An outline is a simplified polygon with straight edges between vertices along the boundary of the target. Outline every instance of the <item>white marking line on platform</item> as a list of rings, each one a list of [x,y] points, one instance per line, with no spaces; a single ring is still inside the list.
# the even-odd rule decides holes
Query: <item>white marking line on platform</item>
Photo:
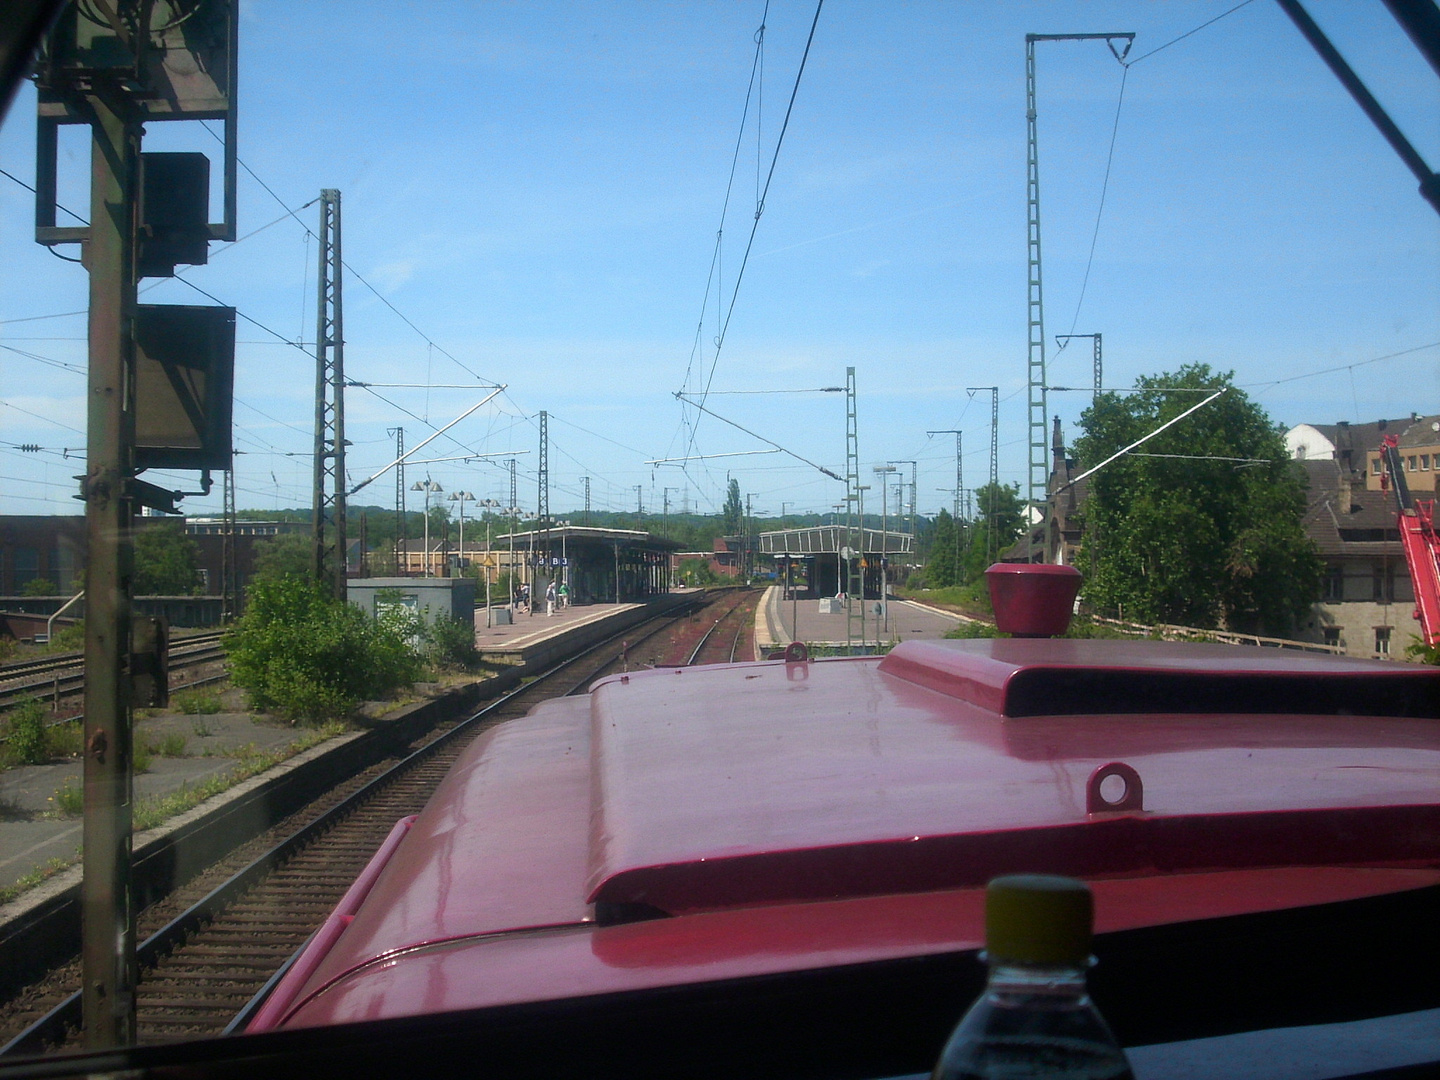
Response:
[[[559,624],[552,624],[544,629],[536,630],[512,639],[494,644],[483,646],[481,651],[506,651],[524,647],[529,644],[545,640],[554,635],[556,631],[562,631],[587,625],[601,620],[618,612],[631,609],[640,605],[631,604],[611,607],[610,609],[580,618],[573,621]],[[546,616],[533,616],[529,618],[546,618]]]
[[[37,851],[49,845],[65,839],[82,829],[84,825],[78,824],[39,842],[11,857],[0,861],[0,867],[5,867],[28,857]]]

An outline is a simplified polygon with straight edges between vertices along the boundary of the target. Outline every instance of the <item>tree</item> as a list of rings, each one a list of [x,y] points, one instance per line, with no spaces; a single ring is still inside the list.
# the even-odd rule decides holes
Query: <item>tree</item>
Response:
[[[1014,543],[1020,534],[1023,522],[1023,509],[1018,485],[986,484],[975,491],[978,518],[969,531],[969,541],[965,550],[961,576],[965,584],[979,579],[990,565],[999,558],[1001,552]]]
[[[949,512],[942,508],[934,520],[929,555],[925,565],[925,581],[928,588],[943,588],[956,584],[956,525]]]
[[[1215,372],[1206,364],[1191,364],[1173,372],[1139,379],[1134,395],[1102,394],[1082,416],[1077,451],[1083,465],[1096,464],[1194,405],[1199,394],[1166,392],[1175,389],[1227,388],[1224,395],[1146,443],[1141,454],[1124,455],[1093,476],[1083,515],[1085,530],[1079,566],[1087,572],[1086,597],[1096,609],[1139,620],[1285,635],[1320,595],[1322,564],[1300,521],[1306,504],[1303,477],[1285,453],[1281,429],[1233,383],[1233,373]]]
[[[196,592],[198,583],[198,548],[178,521],[164,521],[138,530],[134,542],[134,592],[139,595],[189,595]]]
[[[723,510],[723,519],[724,535],[737,535],[741,533],[743,525],[743,505],[738,480],[732,478],[729,482],[727,496]]]
[[[276,535],[256,544],[254,551],[254,567],[252,580],[256,582],[282,580],[287,578],[310,579],[313,575],[313,543],[309,534],[301,532],[290,532]]]

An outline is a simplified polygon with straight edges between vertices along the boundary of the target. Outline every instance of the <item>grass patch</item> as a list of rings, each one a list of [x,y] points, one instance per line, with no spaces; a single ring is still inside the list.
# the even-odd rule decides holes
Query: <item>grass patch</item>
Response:
[[[83,724],[77,719],[56,724],[48,728],[47,735],[50,750],[52,757],[78,757],[82,752],[84,739]]]
[[[204,738],[212,736],[214,732],[203,718],[192,720],[192,731],[197,737]]]
[[[78,783],[69,783],[56,790],[49,800],[54,804],[54,813],[66,817],[73,817],[80,816],[83,812],[83,789]]]
[[[132,744],[132,767],[135,774],[148,772],[153,764],[153,749],[147,740],[134,740]]]
[[[177,758],[186,756],[187,740],[184,735],[177,732],[166,735],[157,743],[151,744],[152,751],[160,756],[170,758]]]
[[[187,689],[176,692],[172,698],[172,705],[182,713],[188,715],[212,715],[222,711],[222,702],[219,694],[213,690]]]
[[[208,799],[320,743],[348,731],[348,725],[333,721],[307,733],[287,746],[274,751],[258,751],[253,743],[236,748],[230,753],[238,762],[233,769],[193,787],[185,785],[169,795],[138,801],[133,815],[133,827],[137,832],[155,827],[172,817],[192,809]]]
[[[22,894],[36,887],[56,874],[74,864],[75,860],[52,858],[47,863],[23,876],[11,885],[0,888],[0,905],[8,904]]]

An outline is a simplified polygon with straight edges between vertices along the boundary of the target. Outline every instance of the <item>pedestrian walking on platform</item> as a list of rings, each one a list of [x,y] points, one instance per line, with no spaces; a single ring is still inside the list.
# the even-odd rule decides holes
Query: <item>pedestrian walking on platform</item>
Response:
[[[546,613],[548,617],[554,615],[557,598],[557,592],[555,583],[552,579],[547,585],[546,594]]]
[[[570,602],[568,584],[562,582],[558,590],[559,606],[561,610],[568,609]]]

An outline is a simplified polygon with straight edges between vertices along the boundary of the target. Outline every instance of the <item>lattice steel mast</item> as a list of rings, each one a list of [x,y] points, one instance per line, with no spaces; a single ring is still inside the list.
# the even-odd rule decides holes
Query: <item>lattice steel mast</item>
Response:
[[[992,492],[992,509],[994,494],[998,488],[998,387],[969,387],[966,391],[971,393],[983,391],[990,393],[991,397],[990,445],[989,470],[989,485]],[[987,562],[992,562],[996,556],[996,548],[993,514],[987,513],[987,539],[986,544]],[[977,510],[980,510],[977,497]]]
[[[864,598],[863,594],[864,572],[863,568],[864,526],[860,487],[855,367],[846,368],[846,481],[847,523],[845,548],[849,550],[850,558],[840,555],[840,564],[844,567],[847,623],[847,652],[853,653],[857,634],[862,647],[865,639]]]
[[[343,600],[346,595],[346,499],[341,230],[340,192],[335,189],[322,189],[320,202],[316,353],[316,396],[312,512],[314,576],[321,586]]]
[[[406,503],[404,433],[402,426],[387,430],[387,434],[393,434],[396,439],[396,497],[395,501],[396,521],[396,535],[395,550],[397,575],[408,576],[408,544],[406,532]]]
[[[1035,43],[1042,41],[1104,40],[1122,62],[1134,38],[1134,33],[1084,33],[1080,34],[1026,34],[1027,133],[1028,137],[1027,181],[1029,286],[1028,291],[1028,447],[1027,506],[1035,506],[1046,497],[1049,474],[1048,416],[1042,274],[1036,90]],[[1123,51],[1116,50],[1113,41],[1123,39],[1126,43]],[[1027,559],[1030,533],[1027,516]]]
[[[543,533],[543,556],[545,560],[547,580],[551,574],[550,561],[550,523],[549,500],[548,439],[548,412],[542,409],[539,413],[539,455],[537,509],[538,524]]]

